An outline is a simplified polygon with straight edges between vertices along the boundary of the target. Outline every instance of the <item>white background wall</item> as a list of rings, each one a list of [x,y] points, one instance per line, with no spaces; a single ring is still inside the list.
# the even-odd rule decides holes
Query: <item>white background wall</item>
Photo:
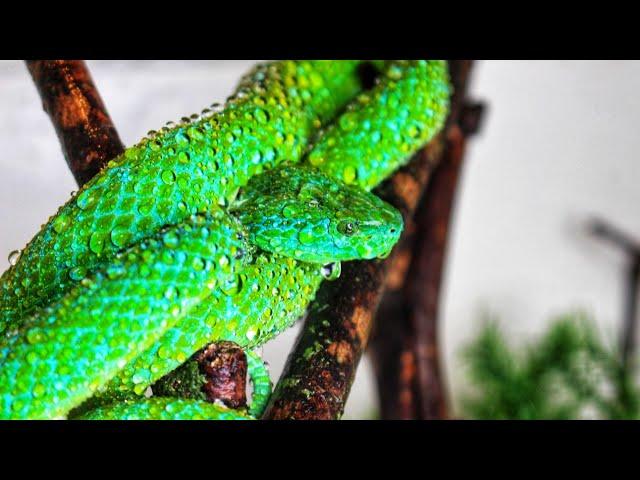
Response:
[[[475,97],[487,101],[489,108],[481,134],[472,140],[461,185],[447,267],[441,331],[447,380],[455,398],[465,385],[458,352],[474,333],[485,310],[500,316],[509,333],[522,340],[541,332],[551,315],[582,307],[595,315],[604,332],[613,339],[621,314],[623,257],[614,249],[588,238],[581,228],[586,216],[599,213],[640,238],[640,216],[637,212],[639,170],[636,152],[640,151],[640,96],[636,95],[640,79],[640,62],[488,61],[476,65],[472,88]],[[56,137],[24,65],[16,60],[0,62],[0,251],[5,258],[12,249],[21,248],[77,186],[66,166]],[[124,143],[128,146],[165,122],[198,111],[214,101],[223,101],[252,61],[89,61],[90,69]],[[363,361],[344,418],[365,418],[376,409],[375,390],[369,364]],[[273,378],[277,378],[297,331],[295,327],[265,347],[265,357],[271,364]],[[0,257],[0,273],[9,265]]]

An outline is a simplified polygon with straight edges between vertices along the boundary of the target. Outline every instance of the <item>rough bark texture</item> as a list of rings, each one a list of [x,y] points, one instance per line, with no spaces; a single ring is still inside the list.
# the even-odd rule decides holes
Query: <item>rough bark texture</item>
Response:
[[[90,179],[110,160],[123,152],[124,147],[102,101],[84,61],[74,60],[28,60],[26,64],[41,97],[44,109],[50,117],[59,138],[65,158],[78,184],[82,185]]]
[[[264,419],[337,419],[341,417],[355,374],[357,366],[369,339],[375,313],[383,293],[387,274],[392,273],[391,280],[398,276],[401,268],[390,268],[398,252],[396,247],[388,259],[381,260],[351,262],[344,264],[341,277],[332,283],[325,282],[318,293],[318,298],[309,314],[264,415]],[[461,111],[467,77],[472,63],[468,61],[451,61],[450,66],[452,81],[455,88],[448,127],[417,154],[408,166],[400,170],[379,189],[378,193],[402,212],[406,224],[410,225],[412,216],[426,186],[431,170],[441,159],[451,128],[458,128],[456,123]]]
[[[211,344],[197,354],[196,359],[205,378],[204,390],[208,401],[213,402],[220,400],[231,408],[240,408],[246,406],[247,359],[245,354],[241,347],[232,342],[220,342]]]
[[[199,351],[174,371],[160,379],[151,386],[154,395],[164,397],[175,397],[213,402],[220,401],[232,409],[246,407],[247,358],[241,347],[232,342],[223,341],[210,344]]]

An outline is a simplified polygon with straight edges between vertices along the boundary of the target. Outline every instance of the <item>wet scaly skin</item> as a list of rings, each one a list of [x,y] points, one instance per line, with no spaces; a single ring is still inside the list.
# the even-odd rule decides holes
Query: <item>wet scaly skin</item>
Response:
[[[161,132],[127,150],[58,211],[26,247],[17,263],[0,278],[0,418],[60,418],[93,395],[101,409],[84,414],[93,418],[164,418],[192,416],[232,417],[235,413],[170,401],[138,397],[146,387],[184,362],[192,353],[213,340],[231,340],[248,349],[258,346],[291,325],[306,310],[323,278],[339,272],[339,261],[387,255],[399,236],[403,225],[398,212],[368,192],[397,168],[442,128],[448,107],[449,87],[445,62],[431,61],[378,62],[383,70],[372,90],[364,91],[359,84],[356,61],[286,61],[258,67],[241,80],[239,89],[223,111]],[[158,277],[141,275],[148,269]]]

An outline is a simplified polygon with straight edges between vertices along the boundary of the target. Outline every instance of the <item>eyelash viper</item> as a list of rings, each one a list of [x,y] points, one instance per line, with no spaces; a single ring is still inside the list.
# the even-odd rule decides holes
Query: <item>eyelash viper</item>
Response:
[[[388,61],[371,63],[379,70],[374,86],[365,89],[361,82],[362,61],[281,61],[258,66],[245,76],[224,107],[161,129],[113,160],[62,207],[23,250],[17,262],[0,279],[0,418],[60,418],[79,406],[83,418],[250,418],[242,413],[196,401],[140,396],[148,386],[186,361],[191,354],[211,341],[230,340],[249,350],[274,337],[303,314],[324,277],[338,274],[340,261],[386,256],[399,237],[403,222],[398,212],[369,192],[442,128],[447,114],[450,89],[445,61]],[[263,402],[258,402],[249,413],[258,414]],[[258,380],[253,387],[265,388]]]

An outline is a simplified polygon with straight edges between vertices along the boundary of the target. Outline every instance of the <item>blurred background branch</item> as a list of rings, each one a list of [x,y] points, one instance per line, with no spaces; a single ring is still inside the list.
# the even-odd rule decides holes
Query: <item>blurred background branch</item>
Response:
[[[624,310],[620,335],[621,354],[622,364],[627,365],[636,354],[637,334],[638,290],[640,286],[640,243],[602,218],[593,218],[588,224],[588,229],[593,235],[610,243],[621,249],[626,258],[624,305]]]

